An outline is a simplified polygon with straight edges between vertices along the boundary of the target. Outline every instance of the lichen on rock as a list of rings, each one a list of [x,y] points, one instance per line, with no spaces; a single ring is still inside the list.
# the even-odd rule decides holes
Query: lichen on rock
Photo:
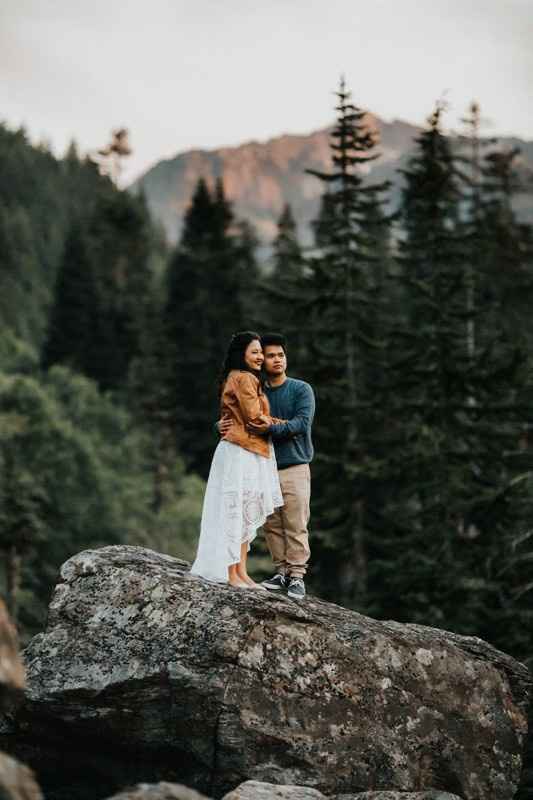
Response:
[[[526,733],[530,676],[525,667],[481,640],[426,627],[378,620],[311,598],[298,605],[285,597],[216,585],[189,574],[186,563],[139,547],[117,546],[82,552],[65,563],[51,603],[47,630],[33,639],[25,651],[29,696],[17,719],[18,737],[42,752],[51,735],[109,757],[135,780],[177,780],[218,798],[245,781],[311,787],[326,795],[392,790],[399,792],[447,792],[466,800],[511,800],[519,780],[523,740]]]

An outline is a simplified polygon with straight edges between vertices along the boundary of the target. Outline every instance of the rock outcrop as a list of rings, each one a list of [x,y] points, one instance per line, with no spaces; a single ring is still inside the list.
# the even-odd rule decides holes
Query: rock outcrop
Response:
[[[425,792],[374,791],[354,794],[346,794],[327,797],[317,790],[310,787],[303,786],[271,784],[257,781],[247,781],[224,796],[222,800],[462,800],[455,795],[437,790],[432,790]],[[139,784],[115,795],[107,800],[210,800],[203,795],[182,785],[161,782],[157,784]]]
[[[235,789],[224,796],[223,800],[327,800],[323,794],[314,788],[303,786],[296,786],[278,785],[256,781],[246,781]]]
[[[338,795],[334,798],[330,798],[330,800],[461,800],[457,796],[438,790],[432,790],[425,792],[372,791],[362,793]]]
[[[293,786],[277,785],[253,781],[247,781],[225,796],[222,800],[462,800],[455,795],[437,790],[431,790],[426,792],[374,791],[352,794],[346,794],[331,796],[327,798],[320,792],[314,789],[303,786]]]
[[[181,233],[183,218],[199,179],[204,178],[212,187],[219,176],[223,179],[225,190],[238,216],[252,223],[261,240],[271,242],[277,233],[277,221],[286,203],[290,203],[304,244],[311,244],[311,222],[318,214],[323,187],[320,181],[306,173],[307,168],[327,172],[331,165],[330,136],[331,127],[303,135],[282,135],[264,142],[250,141],[234,147],[225,147],[212,150],[196,150],[180,153],[173,158],[160,161],[134,183],[132,188],[135,192],[142,187],[154,218],[163,224],[170,241],[175,241]],[[420,128],[398,120],[390,123],[381,120],[373,114],[367,114],[367,123],[370,129],[379,133],[381,159],[370,167],[372,178],[377,181],[392,178],[393,194],[397,194],[398,177],[395,172],[406,153],[412,149],[414,137],[419,133]]]
[[[13,708],[13,702],[21,701],[21,693],[25,683],[23,666],[19,657],[16,632],[10,621],[3,603],[0,599],[0,711]],[[30,769],[4,753],[0,752],[0,800],[42,800],[42,795]]]
[[[107,800],[210,800],[201,794],[194,790],[179,784],[173,784],[165,782],[161,782],[157,784],[139,784],[129,789],[124,790]]]
[[[436,789],[425,792],[374,791],[361,793],[337,795],[328,798],[316,789],[304,786],[271,784],[257,781],[247,781],[224,796],[223,800],[462,800],[456,796]],[[140,784],[115,795],[107,800],[210,800],[203,795],[182,785],[161,782],[157,784]]]
[[[65,563],[51,603],[47,630],[32,640],[24,653],[27,669],[27,699],[13,722],[13,735],[33,754],[30,763],[49,762],[62,744],[104,772],[110,790],[90,797],[104,796],[136,781],[177,781],[219,798],[246,780],[312,787],[328,796],[368,791],[387,790],[454,794],[465,800],[511,800],[519,780],[523,740],[526,733],[530,676],[525,667],[481,640],[419,626],[380,621],[310,598],[300,606],[284,597],[212,584],[189,574],[186,563],[142,548],[118,546],[83,552]]]

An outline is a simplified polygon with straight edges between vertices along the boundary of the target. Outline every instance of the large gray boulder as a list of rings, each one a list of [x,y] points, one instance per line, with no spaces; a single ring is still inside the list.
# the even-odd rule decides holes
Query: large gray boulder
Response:
[[[119,546],[84,552],[65,562],[51,603],[47,630],[33,639],[25,651],[28,687],[26,702],[12,723],[18,740],[33,751],[35,761],[51,759],[62,743],[103,763],[108,758],[110,773],[129,775],[116,788],[138,780],[180,781],[218,798],[246,780],[313,787],[327,795],[383,789],[407,792],[437,790],[457,795],[464,800],[511,800],[518,785],[531,679],[525,667],[483,641],[425,627],[377,620],[311,598],[299,605],[286,598],[213,584],[189,575],[186,563],[142,548]]]
[[[179,784],[164,782],[160,782],[157,784],[139,784],[116,794],[107,800],[210,800],[201,794],[194,790]]]
[[[455,795],[437,790],[430,790],[426,792],[404,792],[392,790],[374,791],[352,794],[344,794],[326,798],[323,794],[312,788],[303,786],[296,786],[278,785],[255,781],[247,781],[239,786],[234,790],[224,796],[223,800],[462,800]]]
[[[16,631],[8,616],[5,606],[0,599],[0,710],[13,709],[22,697],[22,693],[25,683],[24,668],[18,652],[18,643]],[[0,751],[0,800],[42,800],[42,795],[31,770],[20,762]]]
[[[279,785],[257,781],[246,781],[235,789],[224,796],[223,800],[328,800],[321,792],[311,787],[290,785]]]
[[[421,792],[402,792],[393,790],[389,791],[372,791],[354,794],[343,794],[329,799],[332,800],[462,800],[455,795],[438,790],[432,790]]]

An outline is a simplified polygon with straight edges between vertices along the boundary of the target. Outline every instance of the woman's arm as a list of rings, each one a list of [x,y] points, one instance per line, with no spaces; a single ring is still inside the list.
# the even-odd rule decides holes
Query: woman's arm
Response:
[[[235,376],[235,391],[241,412],[243,416],[245,425],[252,424],[266,424],[269,426],[273,424],[282,424],[283,422],[263,413],[259,393],[259,381],[252,373],[242,372]]]
[[[244,372],[240,372],[234,376],[235,393],[245,424],[255,421],[259,422],[262,415],[262,408],[259,396],[259,382],[257,378],[250,373]]]

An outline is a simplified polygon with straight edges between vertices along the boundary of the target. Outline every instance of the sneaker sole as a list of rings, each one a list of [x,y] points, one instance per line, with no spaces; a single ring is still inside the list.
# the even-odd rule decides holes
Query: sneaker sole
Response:
[[[281,591],[283,587],[279,586],[275,586],[264,584],[261,585],[264,586],[265,589],[273,591]]]

